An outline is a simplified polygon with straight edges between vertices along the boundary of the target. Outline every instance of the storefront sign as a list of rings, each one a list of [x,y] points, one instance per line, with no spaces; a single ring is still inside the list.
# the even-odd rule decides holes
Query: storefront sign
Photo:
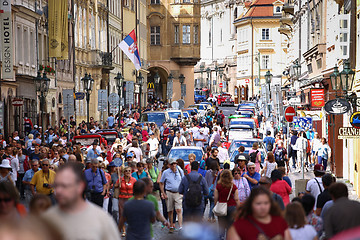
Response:
[[[313,121],[318,121],[322,119],[324,114],[323,113],[322,111],[300,111],[302,110],[298,111],[298,113],[300,116],[301,117],[309,117],[313,119]]]
[[[350,124],[355,128],[360,129],[360,112],[356,112],[352,114],[350,118]]]
[[[351,109],[351,106],[347,100],[339,98],[331,100],[329,100],[325,105],[324,110],[329,114],[341,115],[347,112]]]
[[[324,89],[311,89],[311,107],[323,107],[325,104],[324,93]]]
[[[360,138],[360,129],[355,128],[351,127],[340,127],[338,131],[338,139],[356,139]]]
[[[2,62],[2,78],[8,80],[15,81],[14,76],[13,67],[14,63],[13,48],[13,38],[12,23],[11,4],[11,0],[0,0],[0,9],[1,15],[0,19],[1,33],[1,50],[2,58],[1,56]]]
[[[304,117],[294,117],[293,123],[293,127],[297,130],[303,131],[307,129],[312,129],[313,127],[313,120],[312,118]]]
[[[12,100],[12,105],[16,107],[22,106],[24,103],[23,99],[15,98]]]

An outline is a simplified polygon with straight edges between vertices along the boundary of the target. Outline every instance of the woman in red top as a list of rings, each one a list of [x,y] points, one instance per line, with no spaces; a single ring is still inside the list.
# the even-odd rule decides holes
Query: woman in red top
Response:
[[[282,175],[280,171],[276,169],[272,171],[271,176],[272,184],[270,188],[270,192],[271,191],[279,195],[280,195],[283,200],[285,207],[290,202],[289,198],[289,194],[293,193],[292,192],[292,188],[289,185],[285,180],[282,180]]]
[[[119,216],[122,216],[124,205],[127,200],[133,196],[133,186],[136,181],[136,179],[130,176],[132,171],[130,167],[126,167],[124,170],[124,176],[119,178],[115,184],[115,188],[120,188],[119,191]],[[125,227],[123,227],[122,232],[123,230],[122,236],[126,237],[125,236]]]
[[[290,240],[291,236],[286,221],[281,216],[281,212],[277,204],[272,199],[272,197],[269,191],[262,187],[256,187],[258,188],[253,188],[249,197],[236,213],[235,222],[228,232],[227,237],[228,240],[248,240],[263,239]]]
[[[146,126],[144,126],[142,132],[141,131],[142,136],[142,140],[143,142],[147,142],[148,141],[150,137],[148,133],[148,127]]]
[[[220,239],[223,239],[225,235],[225,231],[230,227],[233,222],[233,214],[237,206],[241,205],[240,204],[238,190],[235,184],[233,184],[233,178],[232,174],[230,170],[225,169],[221,172],[219,180],[214,191],[214,205],[218,202],[222,203],[227,202],[227,216],[218,216],[219,227]],[[230,192],[230,196],[228,200],[228,198]]]

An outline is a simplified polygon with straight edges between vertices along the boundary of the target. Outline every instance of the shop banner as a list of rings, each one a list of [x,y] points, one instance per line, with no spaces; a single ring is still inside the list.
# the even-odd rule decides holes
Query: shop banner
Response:
[[[325,104],[324,93],[324,89],[311,89],[311,107],[315,107],[319,108],[324,106]]]
[[[340,127],[338,131],[338,139],[359,139],[360,137],[360,129],[358,129],[351,127]]]
[[[318,121],[322,119],[324,115],[325,114],[321,111],[308,111],[298,110],[298,115],[301,117],[305,117],[309,118],[309,117],[313,119],[313,121]]]
[[[59,60],[63,60],[68,59],[68,23],[67,16],[68,18],[67,0],[49,0],[48,4],[49,18],[49,57],[54,57]]]
[[[13,68],[14,62],[13,43],[14,41],[13,36],[12,25],[11,4],[11,0],[1,0],[0,11],[1,39],[1,51],[2,57],[1,55],[2,65],[2,78],[11,81],[15,81]]]

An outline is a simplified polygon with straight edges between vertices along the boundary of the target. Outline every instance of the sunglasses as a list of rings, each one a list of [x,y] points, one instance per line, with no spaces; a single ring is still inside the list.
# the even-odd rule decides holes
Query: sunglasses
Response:
[[[2,198],[4,199],[0,199],[0,202],[4,202],[7,203],[13,200],[10,198]]]
[[[42,164],[42,166],[49,166],[49,164]]]
[[[234,175],[240,175],[240,172],[235,172]]]
[[[250,169],[255,169],[255,167],[249,167],[251,168],[247,168]]]
[[[171,163],[173,164],[169,164],[172,165],[177,165],[177,163]]]
[[[123,172],[131,172],[131,170],[126,170]]]
[[[30,165],[33,167],[39,166],[37,165]]]

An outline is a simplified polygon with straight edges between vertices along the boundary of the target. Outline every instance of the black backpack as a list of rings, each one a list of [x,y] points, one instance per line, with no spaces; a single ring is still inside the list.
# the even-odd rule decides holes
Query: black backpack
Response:
[[[218,114],[216,120],[217,118],[217,123],[220,123],[218,124],[222,123],[222,115],[220,114]]]
[[[259,151],[258,150],[254,152],[253,152],[249,155],[250,161],[254,163],[256,162],[256,158]]]
[[[189,175],[186,175],[186,177],[189,183],[189,186],[187,190],[185,201],[185,203],[188,207],[193,208],[199,207],[201,205],[203,197],[202,194],[202,188],[200,184],[201,180],[202,180],[202,176],[200,175],[197,181],[192,181]]]
[[[281,148],[276,148],[275,153],[274,152],[275,159],[278,163],[278,161],[283,161],[283,149]]]

